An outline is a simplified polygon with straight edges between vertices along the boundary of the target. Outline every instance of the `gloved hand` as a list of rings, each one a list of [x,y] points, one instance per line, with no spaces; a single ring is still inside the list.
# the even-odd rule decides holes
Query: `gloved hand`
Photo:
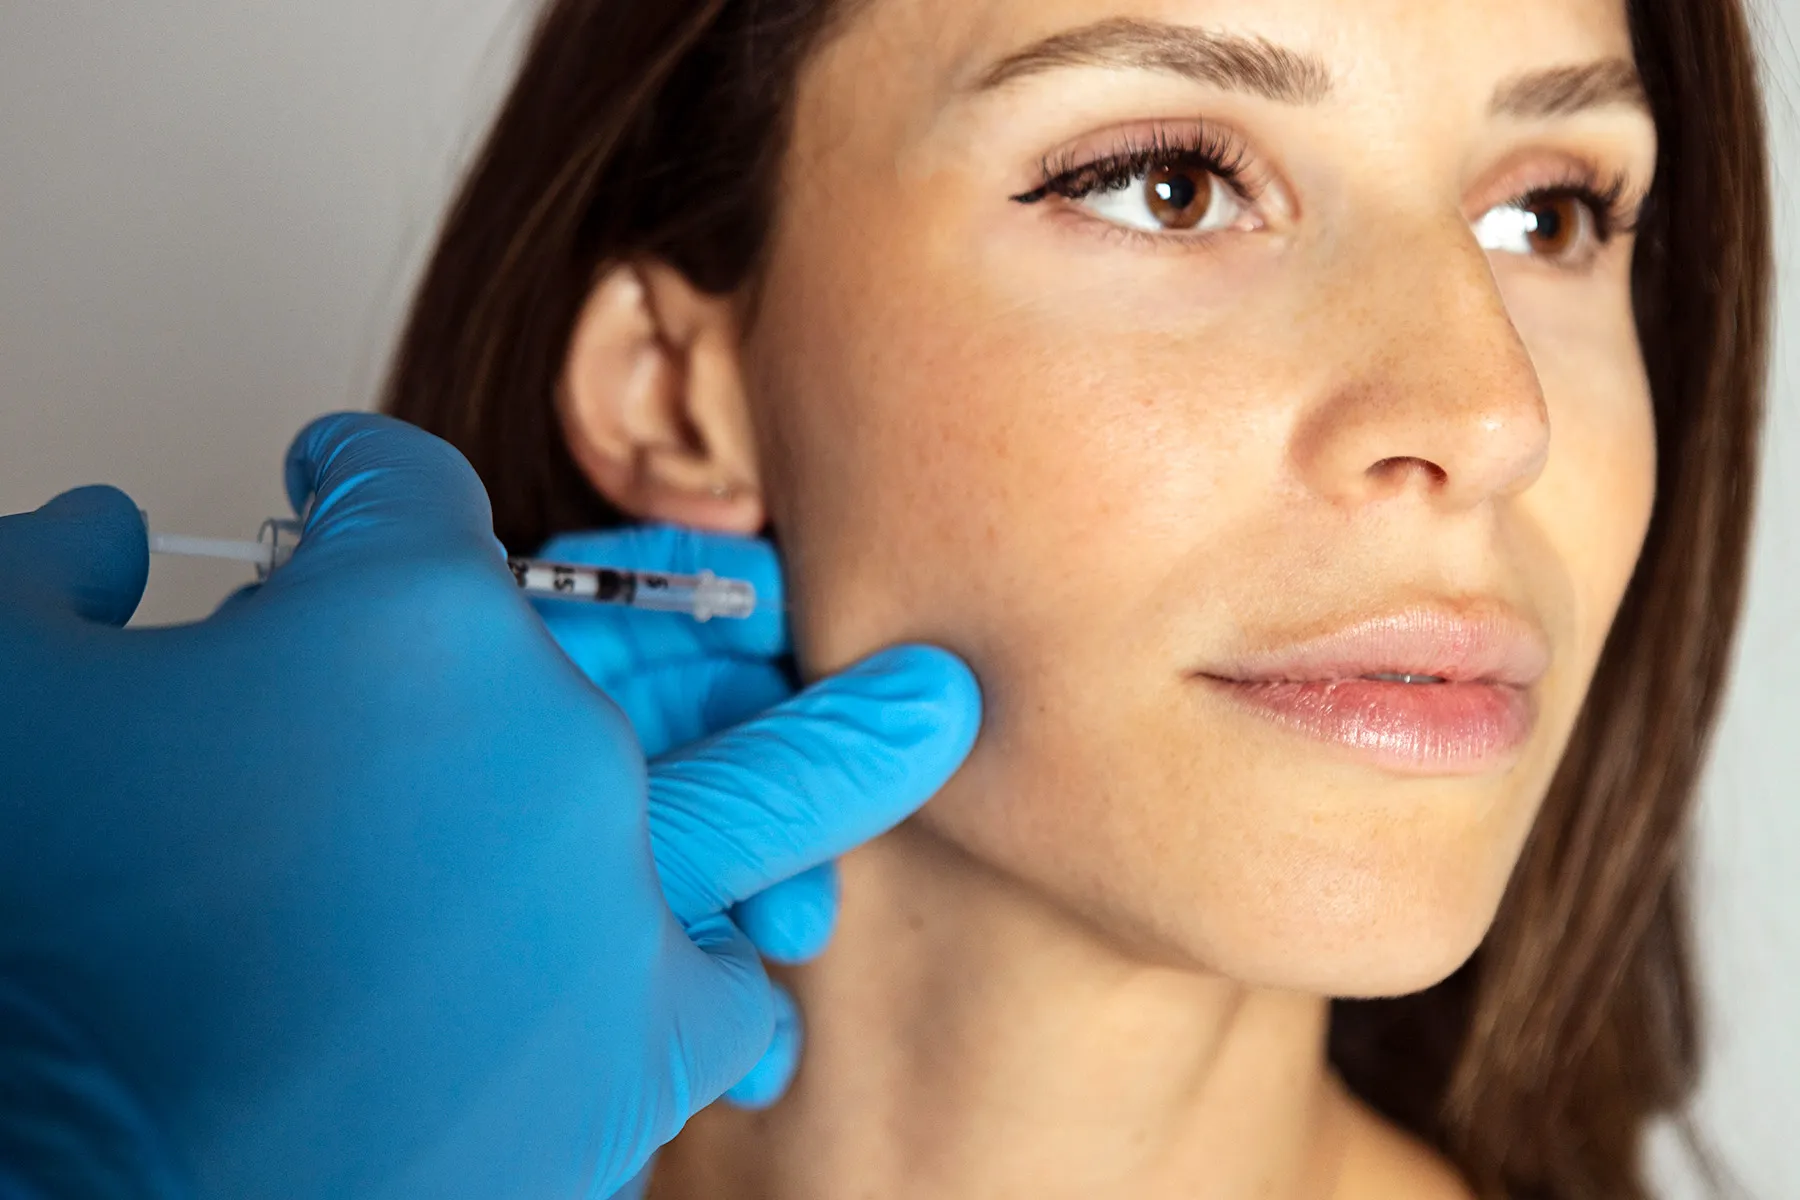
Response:
[[[551,597],[532,600],[560,648],[623,710],[649,759],[687,752],[688,747],[778,705],[794,694],[779,661],[788,650],[782,575],[773,547],[761,539],[705,533],[667,524],[556,536],[539,551],[539,557],[553,561],[692,574],[704,569],[752,583],[759,599],[758,611],[747,620],[719,619],[700,624],[682,615],[644,612]],[[729,914],[764,958],[787,964],[806,962],[826,948],[839,905],[836,863],[827,861],[739,902]],[[802,1031],[792,999],[776,984],[777,1018],[773,1043],[752,1072],[726,1092],[726,1099],[742,1107],[761,1108],[780,1098],[797,1067]]]
[[[341,415],[309,426],[289,457],[289,493],[317,495],[299,551],[269,582],[194,627],[121,631],[146,578],[145,538],[134,507],[112,489],[83,489],[0,525],[0,1165],[0,1182],[52,1196],[607,1196],[696,1110],[739,1080],[770,1044],[776,1002],[750,943],[725,914],[772,883],[799,875],[901,819],[941,785],[972,743],[979,701],[967,670],[945,653],[916,647],[885,652],[744,725],[648,763],[623,716],[559,650],[503,568],[479,482],[447,444],[383,418]]]
[[[701,533],[676,526],[637,526],[557,536],[537,556],[553,561],[692,574],[703,568],[754,584],[760,608],[749,620],[697,623],[681,615],[639,612],[551,597],[532,599],[552,636],[583,672],[618,704],[631,723],[645,754],[654,760],[735,725],[787,699],[793,692],[777,660],[787,649],[783,580],[772,547],[758,539]],[[764,958],[789,964],[807,961],[823,951],[835,923],[839,897],[836,864],[828,861],[739,902],[729,915]],[[741,1107],[762,1108],[781,1098],[797,1067],[804,1034],[797,1007],[779,984],[773,984],[777,1016],[772,1044],[752,1071],[725,1093],[725,1099]],[[638,1176],[612,1196],[612,1200],[641,1200],[651,1180],[654,1156]]]

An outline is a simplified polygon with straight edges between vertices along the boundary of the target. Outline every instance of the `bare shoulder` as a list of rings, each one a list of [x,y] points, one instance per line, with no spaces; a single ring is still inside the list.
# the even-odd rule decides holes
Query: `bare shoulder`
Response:
[[[1477,1200],[1473,1192],[1447,1160],[1427,1144],[1394,1125],[1347,1093],[1344,1158],[1333,1200]]]

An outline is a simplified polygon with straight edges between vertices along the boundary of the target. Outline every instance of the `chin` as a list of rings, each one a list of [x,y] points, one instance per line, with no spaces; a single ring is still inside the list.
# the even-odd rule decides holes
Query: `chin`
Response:
[[[1187,969],[1225,977],[1252,986],[1347,998],[1393,997],[1428,989],[1456,971],[1481,944],[1493,922],[1499,897],[1488,889],[1440,886],[1437,872],[1372,876],[1366,863],[1349,856],[1336,864],[1312,860],[1305,871],[1245,882],[1234,898],[1208,892],[1195,898],[1183,928],[1175,932],[1178,940],[1165,943],[1169,958],[1178,958]],[[1470,871],[1464,879],[1479,877],[1482,871]]]
[[[1491,924],[1491,915],[1456,930],[1438,929],[1439,922],[1425,922],[1423,928],[1396,921],[1391,928],[1364,931],[1363,945],[1347,950],[1325,951],[1305,961],[1289,960],[1284,971],[1259,982],[1265,985],[1346,999],[1368,999],[1399,996],[1422,991],[1440,983],[1463,965],[1479,946]]]
[[[1187,821],[1167,821],[1165,806],[1111,807],[1101,814],[1043,806],[1029,825],[998,821],[991,807],[947,804],[928,809],[927,824],[1049,917],[1093,932],[1101,951],[1152,966],[1230,979],[1246,985],[1346,998],[1389,997],[1427,989],[1453,973],[1480,945],[1495,918],[1515,856],[1515,839],[1483,822],[1431,824],[1388,811],[1384,820],[1331,818],[1314,807],[1297,814],[1267,796],[1234,807],[1238,820],[1216,821],[1186,805]]]

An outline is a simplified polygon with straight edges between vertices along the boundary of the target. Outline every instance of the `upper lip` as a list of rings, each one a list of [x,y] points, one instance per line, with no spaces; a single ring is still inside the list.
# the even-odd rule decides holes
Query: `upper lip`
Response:
[[[1486,602],[1469,605],[1418,605],[1359,620],[1320,635],[1243,653],[1202,674],[1220,679],[1243,682],[1321,682],[1384,674],[1430,675],[1451,682],[1481,682],[1526,687],[1540,679],[1549,666],[1549,647],[1542,629],[1502,603]]]

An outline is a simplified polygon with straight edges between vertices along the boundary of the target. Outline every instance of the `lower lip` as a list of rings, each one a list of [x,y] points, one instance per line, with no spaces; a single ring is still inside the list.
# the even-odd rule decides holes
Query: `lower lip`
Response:
[[[1526,688],[1486,682],[1407,683],[1356,678],[1309,682],[1232,680],[1206,676],[1206,680],[1243,705],[1283,727],[1324,742],[1347,746],[1378,766],[1413,774],[1472,774],[1490,770],[1508,761],[1530,736],[1536,711]]]

